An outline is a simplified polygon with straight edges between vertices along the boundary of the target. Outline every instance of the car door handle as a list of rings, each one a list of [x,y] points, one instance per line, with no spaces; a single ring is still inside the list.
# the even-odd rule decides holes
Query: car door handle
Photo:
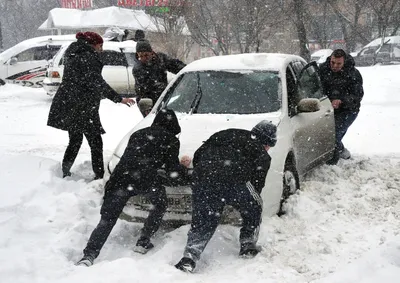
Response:
[[[325,112],[325,116],[330,116],[333,112],[333,110],[328,110]]]

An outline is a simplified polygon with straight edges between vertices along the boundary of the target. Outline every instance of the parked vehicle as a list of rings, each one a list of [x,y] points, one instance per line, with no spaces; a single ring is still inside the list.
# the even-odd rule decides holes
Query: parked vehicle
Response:
[[[400,36],[389,36],[391,37],[379,38],[374,40],[362,48],[357,54],[354,58],[357,66],[369,66],[380,63],[381,64],[400,64]]]
[[[136,126],[124,137],[115,150],[106,170],[105,181],[109,178],[125,149],[131,134],[140,129],[151,125],[157,112],[165,107],[176,111],[182,131],[179,138],[181,143],[180,155],[192,156],[197,148],[215,132],[229,128],[238,128],[250,130],[261,120],[268,119],[278,127],[278,140],[276,146],[270,150],[272,162],[262,194],[265,215],[271,215],[282,211],[282,203],[299,189],[302,176],[311,169],[332,157],[335,144],[335,131],[333,111],[330,101],[323,93],[316,62],[308,63],[299,56],[282,54],[240,54],[200,59],[187,65],[168,86],[152,109],[151,113]],[[186,221],[191,220],[191,191],[187,184],[176,187],[167,187],[169,207],[165,220]],[[136,197],[131,199],[130,203],[134,209],[126,208],[125,213],[134,219],[142,218],[151,207],[145,197]],[[228,214],[228,217],[236,218],[235,214]]]
[[[75,39],[75,35],[57,35],[53,36],[45,36],[29,39],[17,44],[1,53],[0,54],[0,78],[7,82],[20,84],[24,86],[35,87],[42,87],[42,83],[46,73],[49,62],[59,50],[64,43],[71,42]]]
[[[103,43],[103,52],[100,53],[100,58],[104,65],[102,72],[103,77],[109,85],[121,95],[132,95],[134,92],[134,79],[132,73],[132,68],[135,62],[134,58],[136,50],[136,42],[128,39],[127,41],[119,42],[108,41]],[[64,45],[54,57],[47,70],[46,77],[43,82],[43,87],[49,96],[53,96],[56,92],[62,80],[64,68],[63,58],[66,50],[71,43],[69,43]]]
[[[311,54],[311,61],[315,61],[318,65],[324,63],[328,57],[332,54],[333,50],[331,49],[320,49]]]

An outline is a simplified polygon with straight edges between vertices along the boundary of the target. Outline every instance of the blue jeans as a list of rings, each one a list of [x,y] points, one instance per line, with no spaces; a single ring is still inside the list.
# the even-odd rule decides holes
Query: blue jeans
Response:
[[[343,146],[342,140],[346,133],[349,127],[350,127],[357,117],[359,112],[358,111],[340,110],[339,111],[335,111],[334,115],[335,119],[336,141],[336,147],[337,151],[341,152],[344,148],[344,144]]]
[[[251,183],[247,182],[246,184],[210,184],[198,183],[193,185],[192,190],[192,220],[191,227],[188,233],[188,241],[184,252],[184,256],[192,259],[198,261],[201,254],[212,237],[219,223],[225,205],[230,205],[240,212],[242,220],[242,227],[240,231],[240,244],[252,243],[256,244],[258,237],[259,227],[261,223],[262,211],[262,200],[259,194],[255,190]]]

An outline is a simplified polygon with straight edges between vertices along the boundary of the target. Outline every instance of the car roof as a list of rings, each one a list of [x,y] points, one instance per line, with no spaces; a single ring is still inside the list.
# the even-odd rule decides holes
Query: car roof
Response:
[[[301,61],[306,62],[304,59],[297,55],[274,53],[247,53],[245,54],[228,55],[209,57],[197,60],[187,65],[182,71],[183,72],[205,71],[216,70],[258,70],[281,71],[286,68],[287,64],[292,61]]]
[[[400,44],[400,36],[389,36],[384,38],[384,42],[390,44]],[[365,45],[363,48],[367,47],[378,46],[381,44],[382,40],[382,38],[378,38]]]
[[[17,54],[31,47],[37,46],[43,43],[52,44],[52,43],[61,44],[66,42],[75,40],[75,34],[72,34],[68,35],[57,35],[45,36],[37,37],[25,40],[17,44],[1,53],[0,54],[0,60],[4,61]]]

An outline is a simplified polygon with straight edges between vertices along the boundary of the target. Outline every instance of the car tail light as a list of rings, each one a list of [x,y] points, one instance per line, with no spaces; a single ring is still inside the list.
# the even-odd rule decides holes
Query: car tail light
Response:
[[[54,78],[60,78],[60,76],[59,72],[55,71],[51,71],[49,74],[49,77]]]

